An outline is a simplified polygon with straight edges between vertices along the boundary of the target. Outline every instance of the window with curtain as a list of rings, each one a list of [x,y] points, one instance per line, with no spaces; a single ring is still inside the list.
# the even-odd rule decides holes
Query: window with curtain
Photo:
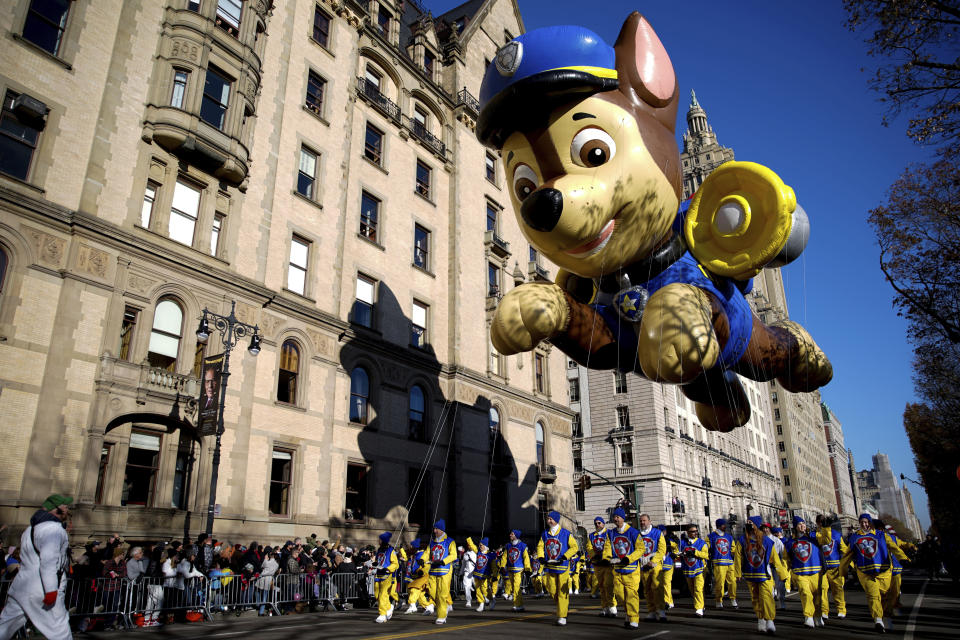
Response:
[[[544,428],[543,423],[538,421],[535,426],[536,452],[537,461],[538,465],[542,465],[545,463],[544,454]]]
[[[368,424],[369,382],[369,377],[367,371],[362,367],[355,367],[351,374],[351,390],[350,413],[350,421],[356,423],[364,425]]]
[[[298,346],[293,340],[286,340],[283,344],[281,349],[278,380],[277,401],[296,405],[300,354]]]
[[[157,304],[154,315],[154,320],[149,342],[147,358],[150,366],[164,369],[175,373],[182,332],[183,311],[180,305],[172,299],[163,299]]]

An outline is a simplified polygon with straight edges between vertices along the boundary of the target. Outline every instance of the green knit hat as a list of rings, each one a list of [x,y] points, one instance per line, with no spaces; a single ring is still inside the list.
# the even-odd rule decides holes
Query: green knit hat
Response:
[[[62,505],[69,505],[73,503],[74,499],[71,497],[66,497],[59,494],[51,494],[42,504],[42,508],[47,511],[50,511]]]

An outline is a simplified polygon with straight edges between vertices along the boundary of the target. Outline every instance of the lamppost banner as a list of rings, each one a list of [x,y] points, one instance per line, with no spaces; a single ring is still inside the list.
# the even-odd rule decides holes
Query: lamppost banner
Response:
[[[224,354],[220,354],[205,357],[203,361],[203,370],[197,429],[200,436],[215,435],[217,431],[218,415]]]

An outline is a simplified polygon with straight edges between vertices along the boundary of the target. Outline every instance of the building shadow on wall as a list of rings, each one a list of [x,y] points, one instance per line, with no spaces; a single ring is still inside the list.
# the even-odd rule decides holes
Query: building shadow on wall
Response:
[[[488,535],[493,543],[505,540],[513,527],[532,534],[541,528],[536,502],[537,470],[532,464],[520,469],[499,427],[504,413],[482,395],[467,403],[445,395],[441,385],[453,372],[438,361],[431,340],[429,313],[423,327],[414,323],[387,284],[379,284],[374,308],[356,301],[350,315],[352,329],[341,336],[340,364],[350,378],[349,428],[356,428],[359,456],[350,456],[346,466],[344,509],[330,518],[330,530],[341,533],[345,540],[373,542],[381,531],[402,532],[401,540],[430,536],[435,519],[445,519],[447,532],[459,539]],[[497,409],[498,422],[491,421],[491,408]]]

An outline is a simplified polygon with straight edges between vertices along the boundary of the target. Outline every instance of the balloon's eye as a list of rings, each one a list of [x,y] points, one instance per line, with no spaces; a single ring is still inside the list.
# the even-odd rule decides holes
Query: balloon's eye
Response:
[[[513,187],[518,200],[522,201],[532,193],[539,185],[539,181],[536,175],[528,165],[524,164],[519,164],[514,171]]]
[[[597,167],[609,161],[616,155],[616,145],[611,136],[601,129],[594,127],[588,127],[576,134],[571,143],[571,158],[577,164],[584,167]]]

